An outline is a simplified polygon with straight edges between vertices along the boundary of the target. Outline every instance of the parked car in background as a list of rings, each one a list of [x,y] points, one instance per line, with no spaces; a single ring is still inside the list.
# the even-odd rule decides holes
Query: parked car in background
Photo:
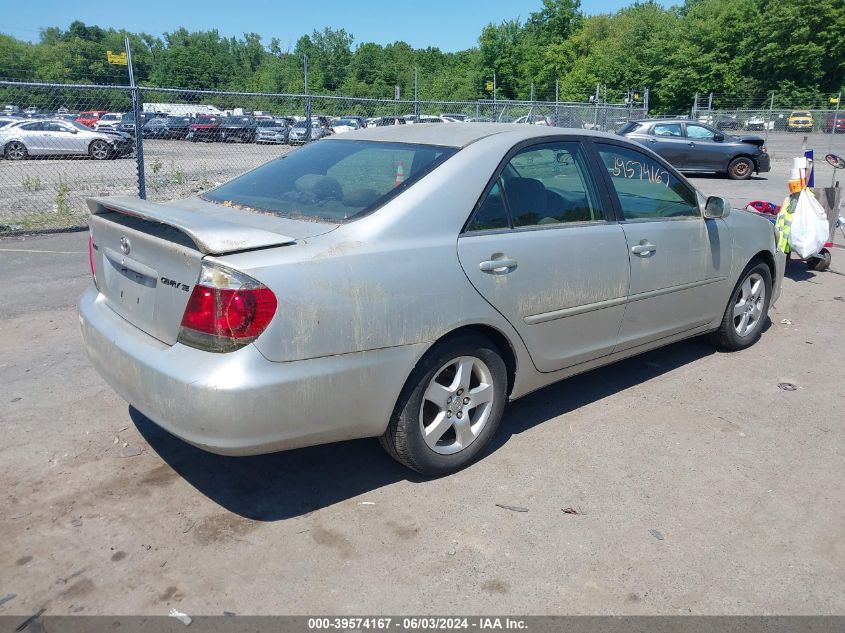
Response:
[[[135,121],[133,112],[129,112],[122,115],[121,121],[117,129],[124,132],[134,135],[135,131]],[[142,131],[144,125],[151,120],[158,118],[164,118],[168,115],[162,113],[150,112],[142,112],[140,113],[142,125]]]
[[[78,114],[76,118],[76,121],[92,129],[101,116],[102,116],[108,112],[100,109],[96,111],[83,111]]]
[[[453,121],[461,122],[465,122],[469,117],[469,115],[461,113],[441,113],[440,117],[447,119],[451,119]]]
[[[166,118],[162,117],[159,117],[148,120],[143,126],[141,130],[143,139],[162,139],[167,138],[167,134],[168,130]]]
[[[259,144],[287,144],[291,127],[288,120],[282,118],[280,119],[262,119],[257,122],[256,135],[255,142]]]
[[[754,173],[768,172],[770,168],[770,158],[764,146],[764,139],[757,136],[731,136],[710,126],[685,120],[631,121],[619,130],[618,134],[641,143],[667,160],[677,169],[684,172],[713,172],[727,175],[732,179],[747,179]]]
[[[823,126],[823,131],[826,133],[845,133],[845,112],[841,112],[837,113],[832,113],[827,117]]]
[[[95,160],[102,160],[121,157],[134,151],[134,140],[128,135],[117,131],[107,132],[97,132],[78,122],[69,122],[58,119],[40,119],[16,123],[0,128],[0,146],[6,159],[13,160],[21,160],[31,156],[86,155]]]
[[[560,110],[557,114],[553,114],[545,118],[545,124],[549,126],[579,129],[587,129],[587,126],[576,110],[568,108]]]
[[[381,127],[397,125],[404,125],[407,123],[404,117],[398,116],[383,116],[375,118],[368,122],[368,127]]]
[[[253,142],[256,137],[256,131],[257,127],[256,120],[253,116],[229,116],[224,118],[221,123],[219,129],[219,140],[226,142]]]
[[[335,134],[340,134],[360,129],[360,126],[358,121],[354,119],[349,119],[339,118],[332,121],[332,128]]]
[[[98,131],[104,130],[106,129],[117,130],[122,122],[123,121],[124,113],[114,112],[107,112],[97,119],[92,126],[92,128]]]
[[[215,141],[219,139],[220,128],[222,120],[222,117],[202,115],[193,119],[189,126],[189,130],[186,138],[192,142],[203,141]]]
[[[725,198],[704,196],[660,156],[624,138],[580,130],[468,123],[461,125],[389,126],[338,135],[272,161],[198,197],[163,203],[113,196],[88,199],[93,281],[78,301],[83,341],[93,366],[119,394],[154,423],[200,448],[229,455],[251,455],[353,438],[378,437],[390,457],[429,477],[453,472],[480,458],[496,434],[508,402],[575,374],[684,339],[709,333],[716,346],[733,351],[750,347],[760,338],[782,284],[786,256],[777,250],[772,223],[756,214],[732,210]],[[406,166],[405,179],[396,183],[397,160]],[[747,363],[747,358],[730,357],[725,362]]]
[[[774,121],[766,121],[764,117],[760,115],[754,115],[747,120],[745,126],[746,130],[753,131],[762,131],[774,129]]]
[[[310,125],[311,130],[310,135],[311,141],[323,138],[325,130],[318,120],[313,120],[310,122],[304,121],[298,121],[289,129],[288,141],[290,145],[303,144],[307,142],[308,125]]]
[[[804,131],[811,132],[813,129],[814,122],[812,114],[810,111],[793,111],[786,120],[786,131]]]
[[[367,120],[365,117],[357,115],[342,115],[338,118],[349,120],[354,120],[359,124],[359,129],[367,127]]]
[[[495,122],[492,118],[488,117],[468,117],[464,122],[487,123]]]

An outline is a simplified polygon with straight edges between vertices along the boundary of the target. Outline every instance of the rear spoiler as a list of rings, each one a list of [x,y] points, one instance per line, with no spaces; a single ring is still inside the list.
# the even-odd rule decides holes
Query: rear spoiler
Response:
[[[101,215],[114,212],[174,227],[189,237],[203,254],[218,255],[254,249],[292,244],[296,242],[294,238],[218,217],[126,196],[88,198],[86,202],[92,215]]]

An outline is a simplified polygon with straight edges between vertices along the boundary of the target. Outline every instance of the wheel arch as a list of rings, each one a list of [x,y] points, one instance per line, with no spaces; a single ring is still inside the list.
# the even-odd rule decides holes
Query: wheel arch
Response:
[[[487,338],[496,348],[505,364],[507,375],[507,392],[509,397],[513,390],[516,378],[517,362],[517,353],[510,340],[500,329],[487,324],[475,323],[460,326],[445,333],[430,343],[426,349],[420,356],[408,374],[406,381],[412,376],[420,363],[433,348],[445,340],[465,334],[475,334]]]

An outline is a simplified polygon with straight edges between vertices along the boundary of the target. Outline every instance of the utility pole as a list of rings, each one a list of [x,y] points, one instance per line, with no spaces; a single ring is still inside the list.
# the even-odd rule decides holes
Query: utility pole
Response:
[[[135,83],[129,40],[127,35],[125,38],[125,46],[132,102],[135,132],[136,152],[136,161],[138,192],[139,198],[146,199],[145,182],[145,172],[143,150],[142,123],[141,118],[141,105],[140,92]]]
[[[596,88],[594,99],[594,104],[595,106],[594,111],[594,115],[593,128],[595,131],[598,127],[598,115],[600,98],[600,83],[597,83]]]
[[[708,114],[711,115],[711,119],[712,117],[712,111],[713,93],[711,92],[709,93],[708,104]]]
[[[306,132],[305,137],[305,142],[307,143],[311,141],[312,132],[311,123],[312,110],[310,97],[308,93],[308,58],[306,53],[303,57],[304,86],[305,104]]]

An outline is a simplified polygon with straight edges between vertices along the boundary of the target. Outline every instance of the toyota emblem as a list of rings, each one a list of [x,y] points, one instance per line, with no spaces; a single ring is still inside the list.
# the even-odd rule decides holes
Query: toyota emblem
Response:
[[[120,248],[123,254],[128,255],[131,249],[131,244],[129,240],[125,235],[120,238]]]

